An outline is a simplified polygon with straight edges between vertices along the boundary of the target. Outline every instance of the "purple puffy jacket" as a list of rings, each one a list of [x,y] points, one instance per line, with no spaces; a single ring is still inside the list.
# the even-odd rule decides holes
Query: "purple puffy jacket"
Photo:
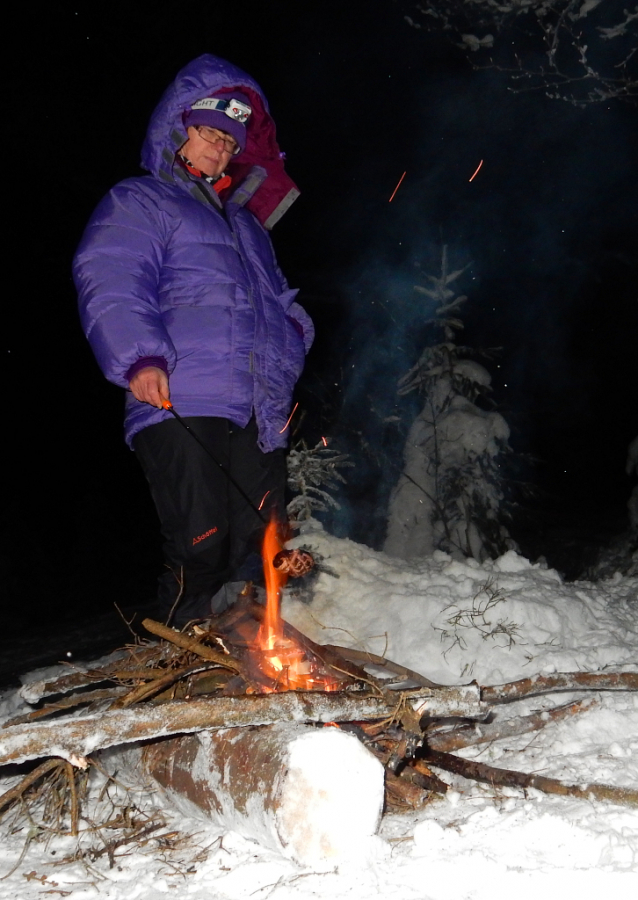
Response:
[[[184,67],[162,98],[150,121],[141,162],[152,174],[123,181],[110,191],[94,212],[76,254],[73,267],[83,328],[104,375],[114,383],[128,389],[128,372],[139,363],[165,366],[169,374],[172,403],[182,416],[222,416],[244,427],[254,412],[259,430],[259,446],[265,453],[285,445],[292,393],[313,338],[312,324],[278,268],[268,234],[256,216],[270,226],[299,193],[284,173],[265,99],[254,79],[223,60],[205,54]],[[222,207],[213,189],[175,162],[175,152],[187,138],[181,113],[198,99],[234,87],[251,97],[254,118],[248,131],[248,144],[234,168],[241,180]],[[125,433],[128,444],[139,430],[171,417],[169,413],[139,402],[127,391]]]

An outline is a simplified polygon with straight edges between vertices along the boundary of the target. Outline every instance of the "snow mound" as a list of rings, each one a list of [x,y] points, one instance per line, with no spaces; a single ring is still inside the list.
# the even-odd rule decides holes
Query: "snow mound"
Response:
[[[371,651],[420,672],[437,683],[452,684],[475,679],[484,685],[502,683],[535,674],[588,670],[636,668],[638,579],[623,579],[595,584],[583,582],[566,585],[556,571],[531,563],[513,551],[479,565],[475,560],[456,561],[441,551],[426,559],[407,562],[330,535],[314,522],[291,543],[309,548],[323,560],[311,604],[303,603],[290,588],[283,604],[283,617],[319,643],[329,643]]]

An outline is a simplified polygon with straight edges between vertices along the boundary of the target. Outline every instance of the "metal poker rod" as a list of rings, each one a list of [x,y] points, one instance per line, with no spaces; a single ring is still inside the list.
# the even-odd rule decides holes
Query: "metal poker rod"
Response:
[[[229,481],[259,518],[262,523],[267,525],[268,521],[261,511],[257,508],[243,489],[238,483],[225,465],[220,462],[206,445],[175,410],[170,400],[163,400],[162,403],[163,408],[171,413],[175,418],[188,432],[204,451],[218,467]]]

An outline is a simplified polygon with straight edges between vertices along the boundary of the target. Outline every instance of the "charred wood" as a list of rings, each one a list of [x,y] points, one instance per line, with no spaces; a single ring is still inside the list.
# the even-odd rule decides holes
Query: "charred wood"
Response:
[[[206,663],[202,663],[171,670],[140,685],[113,703],[112,708],[127,708],[138,702],[144,701],[160,693],[182,679],[218,667],[216,663]]]
[[[385,789],[386,810],[399,812],[408,809],[419,809],[426,803],[429,797],[427,790],[410,779],[397,776],[386,770]]]

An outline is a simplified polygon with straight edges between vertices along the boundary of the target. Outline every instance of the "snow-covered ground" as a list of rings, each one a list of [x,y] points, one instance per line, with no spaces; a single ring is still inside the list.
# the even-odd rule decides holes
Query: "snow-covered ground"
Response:
[[[140,900],[168,896],[192,900],[325,897],[365,900],[376,897],[401,900],[498,900],[506,898],[638,898],[638,809],[480,785],[441,772],[453,789],[417,813],[384,817],[378,838],[322,871],[302,869],[276,853],[212,825],[170,812],[163,832],[178,831],[184,838],[118,850],[112,867],[105,855],[93,861],[61,862],[73,854],[75,838],[55,836],[28,842],[28,827],[13,832],[8,816],[1,822],[0,900],[29,900],[46,896]],[[331,537],[313,523],[294,543],[308,546],[324,559],[312,602],[288,596],[283,616],[315,640],[371,650],[418,671],[437,682],[497,684],[536,674],[577,671],[638,671],[638,579],[616,578],[600,584],[564,584],[556,573],[511,553],[486,565],[453,561],[443,554],[414,564],[395,560],[357,544]],[[462,751],[462,755],[498,766],[551,776],[575,785],[593,782],[638,788],[638,693],[605,693],[585,712],[537,732]],[[573,694],[523,700],[499,710],[499,716],[519,715],[566,702]],[[1,695],[0,712],[5,720],[25,705],[15,690]]]

